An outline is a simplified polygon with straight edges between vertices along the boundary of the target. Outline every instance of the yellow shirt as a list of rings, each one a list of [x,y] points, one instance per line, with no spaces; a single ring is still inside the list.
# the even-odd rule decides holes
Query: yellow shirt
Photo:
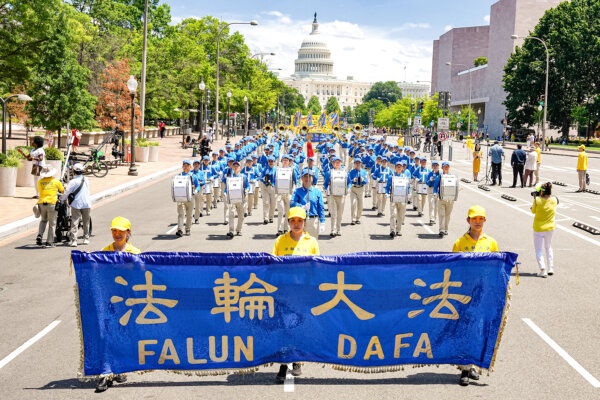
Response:
[[[136,254],[141,254],[141,250],[135,247],[130,243],[127,243],[126,247],[124,251],[129,253]],[[113,243],[103,248],[101,251],[108,251],[113,252],[115,251]]]
[[[317,240],[305,232],[299,241],[292,240],[289,232],[279,236],[276,240],[273,248],[272,255],[279,256],[297,255],[298,256],[319,255],[320,253]]]
[[[498,252],[499,250],[498,245],[495,239],[489,237],[483,232],[477,241],[472,238],[468,232],[460,238],[455,242],[452,251],[455,252]]]
[[[401,134],[398,139],[398,146],[402,147],[403,145],[403,137]]]
[[[547,199],[544,199],[540,197],[536,197],[530,211],[535,214],[534,218],[533,227],[534,231],[539,232],[550,231],[556,228],[555,216],[558,203],[556,197],[552,196]]]
[[[585,151],[581,151],[578,155],[577,169],[578,171],[583,170],[583,171],[587,170],[587,165],[588,157],[586,152]]]
[[[537,154],[537,163],[541,163],[541,151],[539,147],[535,149],[535,150]]]
[[[64,192],[64,188],[61,182],[52,177],[43,178],[38,181],[39,199],[37,203],[38,204],[46,203],[51,204],[56,204],[57,200],[57,196],[58,192]]]
[[[466,148],[471,149],[473,149],[474,148],[472,139],[470,138],[469,137],[466,141]]]

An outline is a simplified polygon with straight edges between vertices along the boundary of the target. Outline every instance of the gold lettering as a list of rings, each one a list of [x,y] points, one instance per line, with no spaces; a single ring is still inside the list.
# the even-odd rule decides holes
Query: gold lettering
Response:
[[[369,343],[365,352],[364,359],[364,360],[368,360],[371,356],[375,354],[377,355],[379,359],[384,359],[384,355],[378,336],[372,336],[372,337]]]
[[[228,336],[222,336],[222,341],[221,345],[222,349],[222,356],[217,358],[216,353],[216,345],[215,336],[209,336],[209,356],[212,361],[217,362],[226,362],[228,355]]]
[[[248,335],[247,340],[247,344],[246,346],[240,336],[234,336],[234,362],[240,362],[241,358],[241,353],[243,353],[247,361],[253,361],[253,337]]]
[[[138,349],[139,365],[144,365],[145,363],[145,356],[155,355],[155,351],[147,351],[145,348],[146,345],[157,344],[158,340],[142,340],[138,341]]]
[[[354,338],[348,335],[340,334],[338,341],[338,358],[352,359],[355,355],[357,346]],[[345,343],[347,340],[350,344],[350,350],[348,354],[345,354],[344,351]]]
[[[193,338],[189,337],[186,341],[187,346],[187,359],[189,364],[203,364],[207,363],[207,359],[196,359],[194,358],[193,349]]]
[[[405,334],[399,334],[395,336],[394,359],[395,358],[400,358],[400,352],[401,348],[406,348],[410,346],[408,343],[402,343],[402,339],[411,337],[414,335],[411,333],[407,333]]]
[[[157,364],[164,364],[165,360],[172,360],[176,365],[181,363],[173,343],[171,339],[166,339],[163,345],[162,351]]]
[[[413,354],[413,357],[419,357],[421,353],[426,353],[428,358],[433,358],[432,350],[430,341],[427,333],[422,333],[417,344]]]

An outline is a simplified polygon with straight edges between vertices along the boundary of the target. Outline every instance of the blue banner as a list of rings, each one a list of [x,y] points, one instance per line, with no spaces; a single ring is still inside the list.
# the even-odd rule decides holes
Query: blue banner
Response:
[[[436,364],[475,365],[487,369],[493,366],[506,316],[510,273],[518,257],[513,253],[360,253],[337,256],[276,257],[263,253],[147,253],[136,255],[125,253],[72,251],[72,259],[76,274],[76,301],[80,318],[83,351],[82,369],[85,377],[144,370],[242,370],[269,363],[314,362],[362,369],[391,370],[402,364]]]

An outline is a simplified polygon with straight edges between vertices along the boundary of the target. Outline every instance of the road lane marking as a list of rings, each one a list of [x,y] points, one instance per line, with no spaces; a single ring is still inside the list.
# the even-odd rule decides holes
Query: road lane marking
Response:
[[[284,383],[284,392],[294,392],[294,377],[291,373],[292,366],[288,365],[288,368],[286,373],[286,377]]]
[[[176,231],[178,226],[177,225],[167,231],[166,234],[168,235],[172,234]]]
[[[600,382],[593,376],[574,359],[562,348],[544,332],[529,318],[522,318],[523,321],[537,334],[554,350],[572,367],[589,382],[592,386],[596,388],[600,388]]]
[[[2,368],[32,345],[52,330],[62,321],[56,320],[51,323],[41,331],[22,345],[5,357],[4,359],[0,360],[0,369]]]
[[[428,225],[427,225],[420,219],[416,221],[418,222],[426,229],[428,233],[433,234],[435,233],[430,229]]]

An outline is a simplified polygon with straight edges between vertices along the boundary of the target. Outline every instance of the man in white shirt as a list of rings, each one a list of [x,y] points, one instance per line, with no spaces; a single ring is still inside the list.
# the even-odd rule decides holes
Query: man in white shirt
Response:
[[[60,197],[63,201],[68,199],[70,194],[75,194],[69,204],[71,208],[71,218],[70,243],[71,247],[77,247],[77,236],[80,220],[83,224],[83,244],[89,244],[89,234],[91,202],[89,182],[83,175],[83,167],[81,163],[77,163],[73,166],[74,178],[69,182],[64,194]]]

